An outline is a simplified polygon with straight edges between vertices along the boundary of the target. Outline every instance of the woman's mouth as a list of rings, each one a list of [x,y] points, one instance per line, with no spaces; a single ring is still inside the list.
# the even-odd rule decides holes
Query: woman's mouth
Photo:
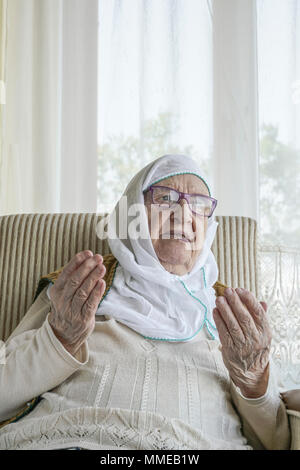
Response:
[[[165,233],[161,236],[165,239],[174,239],[182,242],[189,243],[192,241],[184,234],[179,232],[170,231],[170,232]],[[167,235],[170,237],[165,237],[165,235]]]

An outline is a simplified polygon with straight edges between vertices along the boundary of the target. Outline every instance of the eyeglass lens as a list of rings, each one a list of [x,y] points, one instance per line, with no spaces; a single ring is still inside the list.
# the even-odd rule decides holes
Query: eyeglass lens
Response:
[[[170,208],[179,201],[180,195],[174,190],[166,188],[153,187],[153,203],[158,205],[163,208]],[[195,195],[189,197],[189,205],[192,211],[200,215],[205,216],[209,216],[212,210],[213,205],[213,201],[200,195]]]

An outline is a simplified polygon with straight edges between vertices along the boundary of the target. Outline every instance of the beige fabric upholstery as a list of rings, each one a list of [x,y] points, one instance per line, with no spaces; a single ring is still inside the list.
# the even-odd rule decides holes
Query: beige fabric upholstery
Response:
[[[101,218],[101,214],[77,213],[63,213],[61,214],[21,214],[4,216],[0,217],[0,329],[0,339],[5,341],[20,321],[32,303],[40,277],[65,265],[77,252],[88,249],[101,254],[106,254],[110,252],[107,241],[101,241],[96,235],[96,226]],[[219,224],[216,237],[212,246],[219,268],[219,281],[227,285],[234,287],[240,286],[250,290],[257,296],[258,288],[256,238],[256,221],[249,218],[228,216],[216,216],[216,220]]]

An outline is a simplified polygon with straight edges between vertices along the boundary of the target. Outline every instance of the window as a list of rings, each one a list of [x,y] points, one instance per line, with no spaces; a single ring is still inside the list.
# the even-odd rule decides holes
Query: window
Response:
[[[260,225],[261,243],[260,247],[262,290],[263,298],[268,305],[273,334],[272,348],[271,352],[281,370],[283,383],[290,389],[300,382],[300,291],[300,140],[300,0],[287,1],[277,0],[257,0],[259,105],[260,151]]]
[[[146,2],[138,0],[100,0],[99,5],[99,96],[98,111],[99,115],[98,138],[99,145],[98,188],[98,212],[110,210],[121,195],[130,179],[138,170],[157,157],[167,153],[187,153],[198,159],[207,175],[211,177],[212,109],[212,47],[211,18],[206,1],[192,0],[175,2],[150,0]],[[201,56],[201,62],[194,59]]]

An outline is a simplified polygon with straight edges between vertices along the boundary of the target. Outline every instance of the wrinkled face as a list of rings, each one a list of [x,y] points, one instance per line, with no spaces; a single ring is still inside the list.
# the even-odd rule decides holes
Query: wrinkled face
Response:
[[[155,252],[160,262],[168,272],[181,275],[191,271],[202,249],[206,234],[208,218],[194,213],[190,209],[187,200],[181,199],[174,209],[162,209],[152,203],[151,198],[151,192],[147,191],[144,195],[144,201],[147,211],[149,230]],[[176,175],[162,180],[153,186],[164,186],[175,189],[182,192],[192,194],[201,194],[209,196],[209,192],[204,182],[196,176],[191,174],[186,174],[182,175]]]

